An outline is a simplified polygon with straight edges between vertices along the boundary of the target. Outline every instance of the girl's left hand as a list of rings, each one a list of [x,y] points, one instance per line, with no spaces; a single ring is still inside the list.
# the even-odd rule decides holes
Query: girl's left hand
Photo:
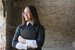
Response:
[[[28,48],[33,48],[30,46],[28,46]]]

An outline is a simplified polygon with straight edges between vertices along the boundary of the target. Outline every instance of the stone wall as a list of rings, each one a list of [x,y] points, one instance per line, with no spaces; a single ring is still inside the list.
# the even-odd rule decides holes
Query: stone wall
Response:
[[[5,21],[6,21],[4,17],[3,19],[1,15],[0,17],[0,50],[5,50],[6,44],[6,25]]]
[[[44,47],[75,47],[73,44],[74,44],[75,40],[75,0],[35,0],[31,1],[33,0],[28,0],[28,5],[32,5],[31,4],[35,6],[37,9],[40,21],[41,21],[41,23],[45,28],[45,35],[46,35]]]
[[[0,50],[5,50],[6,44],[6,22],[5,24],[6,18],[3,17],[3,8],[2,1],[0,0]]]

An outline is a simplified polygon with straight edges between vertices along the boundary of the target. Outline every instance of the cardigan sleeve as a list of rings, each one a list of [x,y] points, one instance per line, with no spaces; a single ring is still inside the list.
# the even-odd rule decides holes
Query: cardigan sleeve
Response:
[[[38,32],[38,36],[36,40],[38,47],[39,48],[41,48],[43,46],[45,38],[45,30],[43,26],[40,26]]]
[[[16,29],[12,42],[12,47],[16,48],[16,44],[18,43],[18,37],[20,34],[20,32],[19,25]]]

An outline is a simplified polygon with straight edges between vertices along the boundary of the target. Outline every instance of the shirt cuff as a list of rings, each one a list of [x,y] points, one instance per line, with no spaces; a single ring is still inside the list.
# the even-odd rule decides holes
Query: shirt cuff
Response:
[[[37,40],[32,40],[26,39],[26,42],[27,46],[31,46],[33,48],[37,48],[38,47],[36,41]]]
[[[16,48],[19,49],[27,49],[27,44],[24,44],[19,42],[16,44]]]

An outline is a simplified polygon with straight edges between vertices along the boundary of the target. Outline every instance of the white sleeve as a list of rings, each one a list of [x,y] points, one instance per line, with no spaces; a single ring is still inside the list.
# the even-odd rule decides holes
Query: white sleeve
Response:
[[[27,44],[23,44],[19,42],[16,44],[16,48],[19,49],[27,49]]]
[[[26,39],[26,42],[27,46],[32,46],[32,48],[37,48],[38,47],[36,41],[37,40],[32,40]]]

